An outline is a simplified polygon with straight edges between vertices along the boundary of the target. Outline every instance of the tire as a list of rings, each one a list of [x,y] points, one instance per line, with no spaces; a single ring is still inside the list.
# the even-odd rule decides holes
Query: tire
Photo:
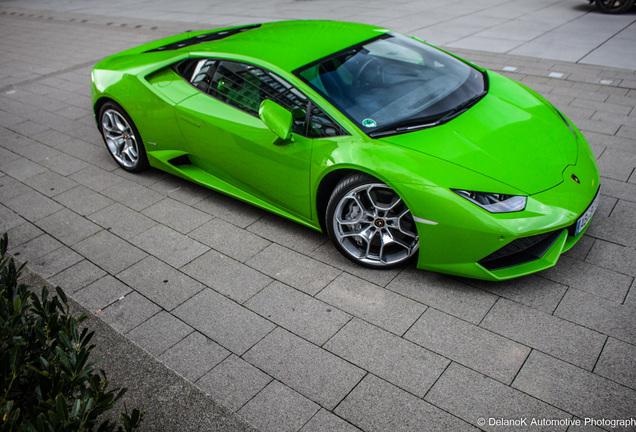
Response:
[[[355,174],[340,181],[333,191],[327,206],[325,222],[328,234],[336,248],[348,259],[362,266],[377,269],[388,269],[404,265],[417,256],[419,241],[415,224],[409,209],[401,198],[386,184],[366,174]]]
[[[634,4],[634,0],[595,0],[595,3],[598,9],[603,13],[616,14],[627,12]]]
[[[101,108],[99,114],[99,128],[103,139],[110,154],[120,167],[129,172],[142,172],[148,168],[149,164],[143,142],[139,133],[133,121],[124,109],[119,105],[113,102],[106,102]]]

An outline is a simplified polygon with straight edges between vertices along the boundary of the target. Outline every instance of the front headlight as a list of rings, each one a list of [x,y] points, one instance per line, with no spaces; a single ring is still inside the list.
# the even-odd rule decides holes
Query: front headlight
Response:
[[[511,195],[471,191],[467,190],[451,189],[454,192],[491,213],[501,213],[516,212],[524,210],[526,205],[527,200],[527,196]]]

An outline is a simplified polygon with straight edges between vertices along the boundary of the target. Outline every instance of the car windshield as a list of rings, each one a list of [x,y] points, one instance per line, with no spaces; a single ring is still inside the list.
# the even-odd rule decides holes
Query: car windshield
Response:
[[[486,74],[443,52],[408,37],[397,34],[385,34],[366,42],[352,47],[301,68],[296,73],[349,118],[363,131],[371,136],[386,135],[434,126],[455,117],[480,99],[485,93],[487,87]]]

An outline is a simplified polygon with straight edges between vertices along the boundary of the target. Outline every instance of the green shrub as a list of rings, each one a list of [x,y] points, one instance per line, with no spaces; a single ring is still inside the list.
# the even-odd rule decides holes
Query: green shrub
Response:
[[[56,287],[57,295],[49,299],[49,291],[44,287],[39,297],[18,281],[23,266],[17,267],[13,259],[6,256],[8,240],[5,232],[0,241],[0,431],[54,432],[87,431],[107,432],[116,431],[135,431],[139,426],[143,414],[136,409],[130,415],[120,414],[122,426],[107,420],[98,425],[98,417],[113,408],[115,402],[125,393],[126,389],[107,390],[108,383],[104,372],[95,373],[93,367],[98,360],[89,358],[94,345],[89,345],[93,334],[86,329],[80,330],[79,326],[86,318],[85,314],[77,318],[70,314],[68,300],[60,288]]]

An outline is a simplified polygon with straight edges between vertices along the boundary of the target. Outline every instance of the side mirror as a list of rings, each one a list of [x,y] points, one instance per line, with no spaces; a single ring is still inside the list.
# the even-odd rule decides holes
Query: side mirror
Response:
[[[266,126],[279,137],[284,140],[289,140],[291,136],[292,126],[292,113],[287,110],[272,100],[266,99],[260,104],[259,111],[259,116]]]

